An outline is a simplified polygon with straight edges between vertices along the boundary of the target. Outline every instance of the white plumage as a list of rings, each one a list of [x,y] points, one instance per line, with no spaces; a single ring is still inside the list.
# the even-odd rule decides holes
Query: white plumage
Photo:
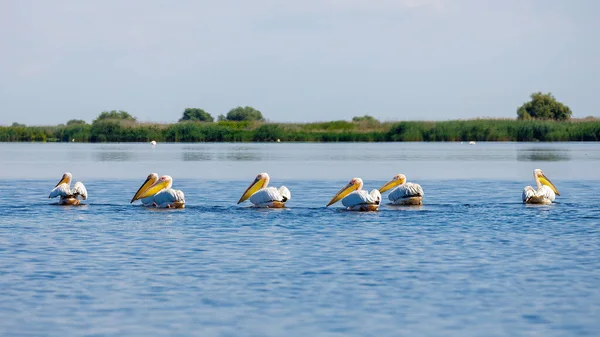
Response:
[[[424,194],[422,187],[419,184],[408,182],[399,186],[392,190],[388,196],[388,199],[393,203],[398,203],[405,199],[415,197],[422,197]]]
[[[549,204],[555,200],[555,194],[553,190],[548,186],[542,185],[537,191],[531,186],[526,186],[523,191],[522,196],[523,203]]]
[[[86,200],[88,195],[87,190],[83,184],[84,183],[78,182],[76,182],[73,188],[72,193],[75,196],[81,196],[83,200]]]
[[[140,202],[141,200],[143,206],[148,207],[153,207],[155,206],[155,202],[154,195],[152,196],[140,199]]]
[[[361,189],[350,193],[342,199],[342,203],[347,209],[352,210],[358,210],[362,207],[372,205],[379,205],[381,201],[381,195],[379,191],[374,188],[370,193],[365,190]]]
[[[49,198],[61,197],[62,198],[77,197],[81,197],[81,199],[86,200],[88,195],[85,187],[82,182],[77,182],[74,186],[72,190],[70,189],[70,185],[66,183],[62,183],[57,186],[50,191]]]
[[[180,190],[170,189],[165,189],[152,196],[140,199],[143,206],[148,207],[170,208],[174,206],[172,205],[177,202],[181,203],[185,203],[184,193]]]
[[[161,191],[153,196],[154,200],[154,206],[161,208],[171,208],[176,203],[185,203],[184,194],[181,190],[177,190],[170,188]]]
[[[252,195],[249,199],[252,204],[258,207],[271,207],[273,204],[273,202],[286,202],[291,198],[291,194],[288,188],[284,186],[282,186],[278,189],[274,187],[269,187],[263,188],[258,191]]]
[[[64,205],[80,205],[79,197],[83,200],[87,199],[88,195],[87,191],[83,183],[79,182],[76,182],[72,190],[71,190],[70,186],[72,178],[71,173],[67,172],[63,176],[55,188],[52,189],[49,195],[49,199],[50,198],[60,197],[59,204]]]
[[[70,186],[64,183],[61,183],[53,189],[51,191],[49,195],[49,198],[54,198],[59,196],[64,197],[71,195]]]

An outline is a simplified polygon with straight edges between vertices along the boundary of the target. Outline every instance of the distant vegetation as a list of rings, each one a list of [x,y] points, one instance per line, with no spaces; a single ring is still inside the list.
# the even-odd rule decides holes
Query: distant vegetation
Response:
[[[101,112],[97,119],[92,122],[109,121],[130,121],[134,122],[138,120],[127,112],[122,110],[116,111],[117,110],[114,110],[110,111],[105,111]],[[70,120],[73,121],[75,120]]]
[[[523,120],[535,119],[563,121],[571,119],[572,113],[569,107],[557,101],[555,97],[550,93],[545,94],[538,92],[531,94],[531,100],[523,104],[517,111],[518,119]]]
[[[249,106],[243,107],[239,106],[232,109],[228,112],[226,116],[220,115],[219,118],[219,122],[224,120],[229,121],[264,121],[263,115],[260,111]]]
[[[434,122],[421,121],[391,122],[386,123],[367,121],[356,122],[340,121],[300,124],[280,123],[222,121],[214,123],[149,124],[106,121],[89,124],[74,124],[54,126],[25,126],[21,125],[0,127],[0,141],[16,141],[107,142],[147,142],[154,140],[161,142],[266,142],[279,140],[285,142],[346,142],[419,141],[600,141],[600,120],[592,119],[569,121],[476,119]]]
[[[202,109],[186,108],[179,122],[173,124],[139,123],[135,117],[124,111],[103,111],[91,124],[74,119],[56,126],[27,126],[18,123],[0,128],[0,141],[9,142],[28,141],[79,142],[148,142],[152,140],[160,142],[268,142],[276,141],[289,142],[371,142],[396,141],[600,141],[600,119],[589,117],[578,120],[571,120],[572,111],[549,94],[533,93],[530,100],[518,109],[518,119],[478,119],[468,120],[381,122],[369,115],[357,116],[350,121],[343,120],[302,124],[294,123],[266,123],[261,111],[248,106],[232,108],[226,115],[220,115],[216,123],[211,115]]]
[[[369,115],[365,115],[363,116],[357,116],[353,117],[352,121],[355,122],[378,122],[378,120],[373,117]]]
[[[214,118],[209,113],[202,109],[194,108],[186,108],[183,113],[183,115],[181,119],[179,119],[179,122],[191,121],[196,122],[214,122]]]

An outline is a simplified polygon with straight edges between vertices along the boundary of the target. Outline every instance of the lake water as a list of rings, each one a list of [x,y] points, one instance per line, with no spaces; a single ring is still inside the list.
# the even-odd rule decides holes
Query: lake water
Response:
[[[480,143],[473,145],[457,143],[235,144],[110,144],[0,144],[0,336],[61,336],[84,335],[170,336],[177,335],[218,336],[513,336],[525,335],[564,336],[593,336],[600,332],[600,145],[596,143]],[[363,177],[366,189],[377,188],[398,172],[425,189],[424,207],[408,208],[383,205],[377,213],[344,212],[340,203],[325,209],[326,202],[352,177]],[[185,210],[156,210],[128,203],[149,172],[173,175],[174,187],[186,192]],[[257,172],[270,172],[272,186],[287,185],[293,194],[287,209],[263,210],[235,204]],[[532,169],[541,167],[562,193],[553,205],[532,207],[520,203],[522,187],[533,184]],[[46,197],[65,170],[86,184],[90,197],[82,207],[62,207]]]

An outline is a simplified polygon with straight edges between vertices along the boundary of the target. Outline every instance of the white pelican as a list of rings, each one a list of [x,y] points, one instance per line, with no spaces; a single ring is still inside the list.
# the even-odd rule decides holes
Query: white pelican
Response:
[[[327,205],[327,207],[335,203],[340,200],[347,210],[362,211],[376,211],[380,205],[381,199],[381,195],[378,190],[374,189],[369,193],[365,190],[362,190],[363,182],[361,178],[354,178],[345,186],[331,199]]]
[[[554,185],[544,174],[541,169],[535,169],[533,172],[534,177],[537,187],[537,192],[532,186],[526,186],[523,191],[522,196],[523,203],[534,204],[551,204],[555,199],[555,195],[560,195],[560,194]]]
[[[402,174],[398,174],[389,181],[384,184],[379,190],[380,193],[383,193],[396,186],[397,186],[388,196],[389,200],[396,205],[422,205],[422,200],[424,193],[422,188],[419,184],[408,182],[406,182],[406,176]]]
[[[260,173],[245,191],[240,199],[239,198],[238,204],[248,199],[255,207],[272,208],[283,208],[286,202],[291,199],[291,194],[288,188],[284,186],[282,186],[278,189],[274,187],[268,187],[270,180],[268,173]]]
[[[173,180],[170,176],[166,175],[160,177],[159,179],[156,173],[151,173],[146,180],[138,190],[130,202],[131,203],[139,199],[141,199],[143,205],[147,207],[172,208],[184,208],[185,204],[184,193],[179,190],[171,189]]]
[[[84,185],[80,182],[76,182],[72,190],[70,188],[72,178],[72,174],[68,172],[63,174],[61,180],[57,184],[54,189],[52,189],[49,195],[49,198],[54,198],[60,195],[59,205],[79,205],[80,203],[79,197],[84,200],[88,199],[87,198],[87,191]]]

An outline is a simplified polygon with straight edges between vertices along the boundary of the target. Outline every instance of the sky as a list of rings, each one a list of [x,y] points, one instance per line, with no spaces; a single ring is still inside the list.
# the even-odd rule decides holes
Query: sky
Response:
[[[125,0],[0,0],[0,124],[55,125],[73,119],[91,121],[101,112],[107,110],[125,110],[145,122],[176,122],[186,107],[201,108],[216,116],[238,106],[251,106],[260,110],[267,120],[275,122],[305,122],[349,119],[367,114],[384,121],[465,119],[482,117],[514,118],[518,107],[537,91],[550,92],[572,109],[575,117],[600,116],[600,46],[598,42],[600,2],[593,0],[308,0],[296,1],[268,0],[176,0],[129,1]]]

